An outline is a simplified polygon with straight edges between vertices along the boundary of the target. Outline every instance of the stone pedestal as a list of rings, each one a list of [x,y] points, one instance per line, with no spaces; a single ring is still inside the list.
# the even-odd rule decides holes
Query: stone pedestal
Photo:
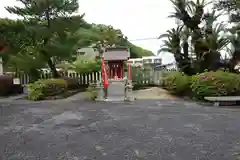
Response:
[[[133,95],[133,88],[132,81],[128,81],[128,84],[126,86],[126,100],[129,101],[134,101],[135,99],[135,97]]]
[[[109,79],[109,85],[107,91],[107,99],[110,101],[124,101],[125,99],[125,80],[123,79],[116,80],[114,79]]]
[[[104,88],[102,84],[101,83],[97,83],[96,90],[97,88],[97,96],[96,100],[99,101],[104,101],[105,97],[104,99],[105,92],[104,94]]]
[[[132,81],[128,81],[127,79],[119,79],[117,80],[113,79],[109,79],[109,85],[107,89],[104,89],[103,85],[100,83],[96,84],[98,85],[96,86],[98,95],[96,99],[98,101],[134,101],[135,99],[133,95],[133,90],[132,92],[133,87],[132,85]]]

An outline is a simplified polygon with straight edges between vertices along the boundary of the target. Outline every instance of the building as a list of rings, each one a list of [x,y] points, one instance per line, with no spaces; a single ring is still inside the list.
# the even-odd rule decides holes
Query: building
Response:
[[[177,71],[178,69],[177,64],[174,62],[172,63],[162,65],[164,64],[158,65],[157,64],[154,68],[154,70],[157,70],[155,71],[160,70],[164,70],[173,71]]]
[[[78,51],[77,60],[83,60],[81,59],[88,60],[92,60],[97,59],[95,58],[99,56],[99,52],[94,49],[95,48],[90,47],[86,47],[86,48],[79,49]]]
[[[129,59],[128,62],[130,64],[133,66],[142,66],[143,65],[143,61],[142,58],[131,58],[133,59]]]
[[[159,64],[157,65],[162,64],[162,59],[160,57],[156,56],[148,56],[146,57],[142,57],[143,61],[143,64]]]
[[[128,64],[129,63],[133,66],[138,66],[149,65],[154,66],[161,65],[162,63],[162,59],[158,56],[145,56],[147,57],[137,58],[133,58],[128,60]]]

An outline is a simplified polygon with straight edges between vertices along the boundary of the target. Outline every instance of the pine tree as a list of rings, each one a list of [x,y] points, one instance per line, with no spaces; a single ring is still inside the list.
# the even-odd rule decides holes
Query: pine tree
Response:
[[[36,50],[41,54],[42,58],[47,64],[51,70],[54,78],[59,77],[58,73],[55,66],[56,63],[69,57],[76,51],[79,45],[86,46],[90,43],[89,39],[79,41],[81,40],[79,38],[84,28],[88,27],[88,25],[83,19],[84,15],[76,16],[72,16],[78,9],[78,4],[77,0],[17,0],[22,3],[23,7],[5,7],[11,13],[20,16],[24,19],[25,28],[34,43]],[[78,31],[81,29],[81,32]]]

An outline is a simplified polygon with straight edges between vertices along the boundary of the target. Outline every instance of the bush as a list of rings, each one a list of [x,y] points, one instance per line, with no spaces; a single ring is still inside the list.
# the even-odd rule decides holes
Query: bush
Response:
[[[77,72],[78,73],[85,74],[83,73],[88,73],[97,72],[101,71],[101,61],[99,60],[86,60],[82,59],[84,60],[78,60],[74,62],[71,64],[70,65],[70,69],[71,69]]]
[[[166,88],[166,84],[164,83],[166,83],[166,79],[168,75],[169,74],[171,73],[163,71],[161,74],[160,85],[161,87]]]
[[[46,98],[51,96],[55,96],[63,93],[67,91],[67,84],[65,80],[61,79],[48,79],[46,80],[39,80],[29,85],[28,84],[29,93],[28,95],[28,99],[33,100],[42,100]]]
[[[169,91],[170,93],[175,94],[181,94],[188,90],[189,86],[188,85],[188,76],[187,76],[184,74],[180,72],[174,71],[175,72],[170,72],[166,74],[163,78],[162,82],[161,82],[162,87]]]
[[[232,73],[225,72],[221,71],[216,71],[218,72],[207,72],[197,75],[192,78],[192,82],[191,87],[193,93],[196,98],[201,99],[202,99],[207,96],[228,96],[239,95],[240,91],[240,76],[236,74]]]
[[[68,77],[62,77],[61,79],[65,80],[67,87],[68,91],[69,90],[79,89],[80,87],[80,85],[77,79]]]
[[[88,99],[91,100],[95,100],[97,98],[98,94],[97,89],[95,85],[89,85],[88,89],[87,87]]]

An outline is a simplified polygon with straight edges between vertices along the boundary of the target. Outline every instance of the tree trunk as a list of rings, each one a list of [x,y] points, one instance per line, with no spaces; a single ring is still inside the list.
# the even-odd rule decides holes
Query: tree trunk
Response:
[[[32,83],[36,81],[40,78],[40,73],[37,69],[33,68],[32,67],[29,71],[29,74],[31,78],[30,81],[30,83]]]
[[[220,67],[221,69],[221,61],[220,56],[221,56],[220,52],[216,51],[207,51],[209,52],[205,52],[205,54],[204,54],[202,59],[201,60],[200,66],[201,70],[199,71],[203,72],[207,69],[209,71],[215,71],[219,69]]]
[[[59,78],[61,76],[57,71],[55,65],[51,59],[52,58],[47,56],[47,62],[50,69],[52,73],[52,77],[55,78]],[[51,20],[49,10],[50,12],[50,10],[49,6],[45,13],[47,22],[47,26],[50,30],[51,24]],[[49,39],[45,38],[47,39],[44,39],[44,44],[46,45]],[[45,55],[47,55],[46,52]]]
[[[50,69],[52,73],[52,77],[55,78],[59,78],[60,76],[60,75],[56,69],[55,64],[52,62],[51,57],[50,59],[49,57],[47,62]]]
[[[189,46],[188,42],[184,42],[183,48],[184,56],[185,59],[188,59],[188,50]]]

